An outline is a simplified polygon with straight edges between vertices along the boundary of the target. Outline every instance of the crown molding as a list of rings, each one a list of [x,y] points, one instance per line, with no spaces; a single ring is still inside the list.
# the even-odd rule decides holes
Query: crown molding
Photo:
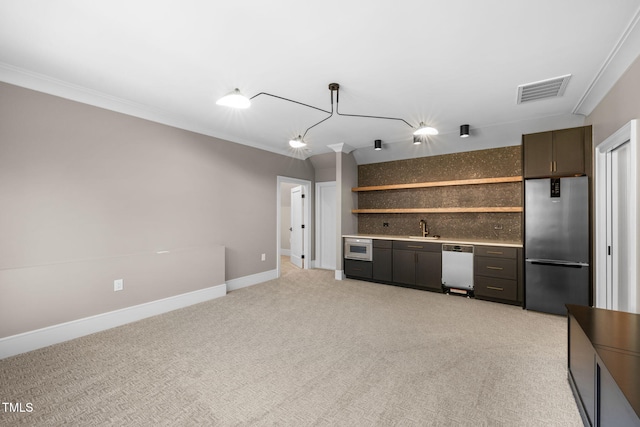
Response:
[[[347,144],[343,143],[339,143],[335,144],[327,145],[327,147],[331,149],[337,153],[341,152],[347,154],[348,154],[356,149],[355,148]]]
[[[309,151],[292,152],[287,148],[277,149],[216,132],[199,124],[187,121],[167,111],[114,96],[82,86],[71,83],[5,63],[0,62],[0,81],[17,86],[69,100],[161,124],[247,146],[285,156],[305,160],[313,154]]]
[[[639,8],[628,26],[612,50],[589,86],[574,108],[573,113],[588,116],[602,100],[630,66],[638,57],[640,50],[640,8]]]

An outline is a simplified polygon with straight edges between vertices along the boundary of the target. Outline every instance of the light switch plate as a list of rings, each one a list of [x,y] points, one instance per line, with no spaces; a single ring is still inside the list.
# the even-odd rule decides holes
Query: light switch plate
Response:
[[[118,279],[114,280],[114,291],[119,291],[123,290],[123,279]]]

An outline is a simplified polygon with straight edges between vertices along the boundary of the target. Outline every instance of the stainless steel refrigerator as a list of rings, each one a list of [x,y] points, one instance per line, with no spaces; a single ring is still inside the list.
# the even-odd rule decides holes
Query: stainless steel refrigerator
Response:
[[[531,179],[525,180],[525,303],[526,309],[563,315],[566,314],[565,304],[589,305],[589,287],[590,279],[589,256],[589,222],[588,177],[570,177],[565,178]]]

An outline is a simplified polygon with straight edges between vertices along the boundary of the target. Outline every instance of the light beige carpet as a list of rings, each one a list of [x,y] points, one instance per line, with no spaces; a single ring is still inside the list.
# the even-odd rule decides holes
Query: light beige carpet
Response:
[[[231,292],[226,297],[0,361],[0,400],[33,404],[33,413],[15,414],[0,411],[1,425],[91,425],[348,426],[426,426],[430,425],[509,426],[578,426],[582,424],[566,378],[566,319],[500,304],[351,280],[335,281],[333,271],[290,269],[281,279]]]

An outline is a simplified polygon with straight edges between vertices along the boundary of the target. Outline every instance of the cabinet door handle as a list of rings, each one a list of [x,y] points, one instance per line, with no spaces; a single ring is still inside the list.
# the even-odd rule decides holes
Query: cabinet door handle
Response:
[[[501,267],[489,266],[485,267],[488,269],[495,270],[503,270],[503,268]]]
[[[488,286],[487,285],[487,289],[499,291],[503,291],[504,289],[502,287]]]
[[[557,170],[557,161],[554,161],[553,164],[553,171],[556,172]]]
[[[408,248],[422,249],[423,247],[424,246],[411,245],[407,245]]]
[[[553,172],[554,168],[553,170],[554,165],[553,167],[554,162],[552,160],[550,163],[550,172]]]
[[[501,251],[487,251],[488,254],[492,254],[501,255],[504,253]]]

